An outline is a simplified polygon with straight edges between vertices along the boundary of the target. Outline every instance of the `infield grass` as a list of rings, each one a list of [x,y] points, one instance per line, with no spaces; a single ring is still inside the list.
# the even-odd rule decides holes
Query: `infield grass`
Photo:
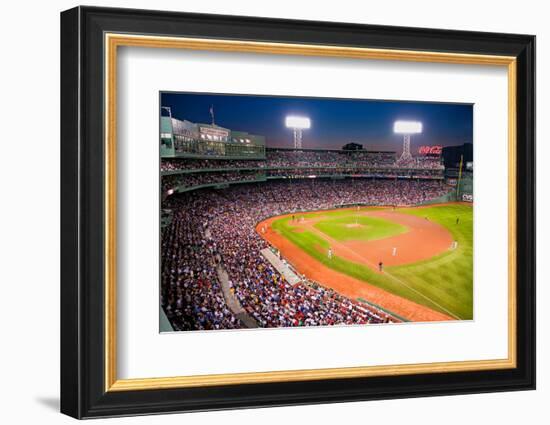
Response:
[[[386,220],[374,217],[362,216],[353,213],[346,216],[334,218],[329,217],[315,224],[314,227],[337,241],[360,240],[372,240],[381,239],[396,235],[408,231],[405,226]]]
[[[374,272],[370,267],[335,256],[329,260],[326,254],[330,244],[319,235],[307,230],[295,233],[290,216],[272,222],[272,228],[314,258],[328,267],[428,307],[459,319],[468,320],[473,318],[473,206],[462,204],[450,204],[440,206],[396,209],[397,212],[425,217],[446,227],[458,243],[458,249],[447,251],[430,259],[408,265],[387,267],[384,274]],[[323,218],[314,225],[317,229],[337,240],[370,240],[384,238],[406,231],[405,227],[385,220],[364,217],[372,220],[360,222],[364,227],[350,227],[346,225],[354,222],[359,217],[351,210],[315,213],[310,216]],[[455,224],[458,217],[460,224]]]

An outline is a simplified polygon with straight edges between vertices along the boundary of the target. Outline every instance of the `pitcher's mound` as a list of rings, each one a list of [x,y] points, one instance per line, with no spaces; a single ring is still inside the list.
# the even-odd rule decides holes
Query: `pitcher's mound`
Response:
[[[365,227],[361,224],[357,223],[349,223],[351,224],[346,224],[346,227],[349,228],[358,228]]]

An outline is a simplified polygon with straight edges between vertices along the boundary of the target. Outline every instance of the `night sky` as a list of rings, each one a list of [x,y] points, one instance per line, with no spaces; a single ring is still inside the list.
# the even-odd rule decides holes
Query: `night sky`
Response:
[[[311,120],[311,129],[303,131],[303,148],[339,149],[348,142],[361,143],[366,150],[377,150],[402,151],[402,136],[393,133],[393,121],[398,120],[422,121],[424,133],[411,136],[411,150],[414,154],[420,145],[437,145],[450,146],[473,142],[473,105],[418,102],[408,102],[344,99],[260,96],[246,95],[230,95],[182,93],[161,93],[161,105],[171,107],[173,117],[194,122],[211,123],[210,106],[213,104],[216,124],[237,131],[245,131],[266,136],[267,147],[293,147],[293,137],[292,130],[285,127],[285,116],[290,115],[308,116]]]

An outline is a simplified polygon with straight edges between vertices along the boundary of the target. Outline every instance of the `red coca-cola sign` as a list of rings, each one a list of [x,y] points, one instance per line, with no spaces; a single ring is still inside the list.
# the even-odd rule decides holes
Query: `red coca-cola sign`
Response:
[[[441,155],[442,151],[442,146],[438,145],[433,145],[435,146],[420,146],[418,150],[418,153],[422,155]]]

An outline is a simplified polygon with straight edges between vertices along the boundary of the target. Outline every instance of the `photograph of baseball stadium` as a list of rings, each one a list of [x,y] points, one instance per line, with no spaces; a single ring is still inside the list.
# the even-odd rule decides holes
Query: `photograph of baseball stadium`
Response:
[[[161,92],[159,116],[160,138],[160,332],[213,330],[473,320],[473,104],[168,92]]]

